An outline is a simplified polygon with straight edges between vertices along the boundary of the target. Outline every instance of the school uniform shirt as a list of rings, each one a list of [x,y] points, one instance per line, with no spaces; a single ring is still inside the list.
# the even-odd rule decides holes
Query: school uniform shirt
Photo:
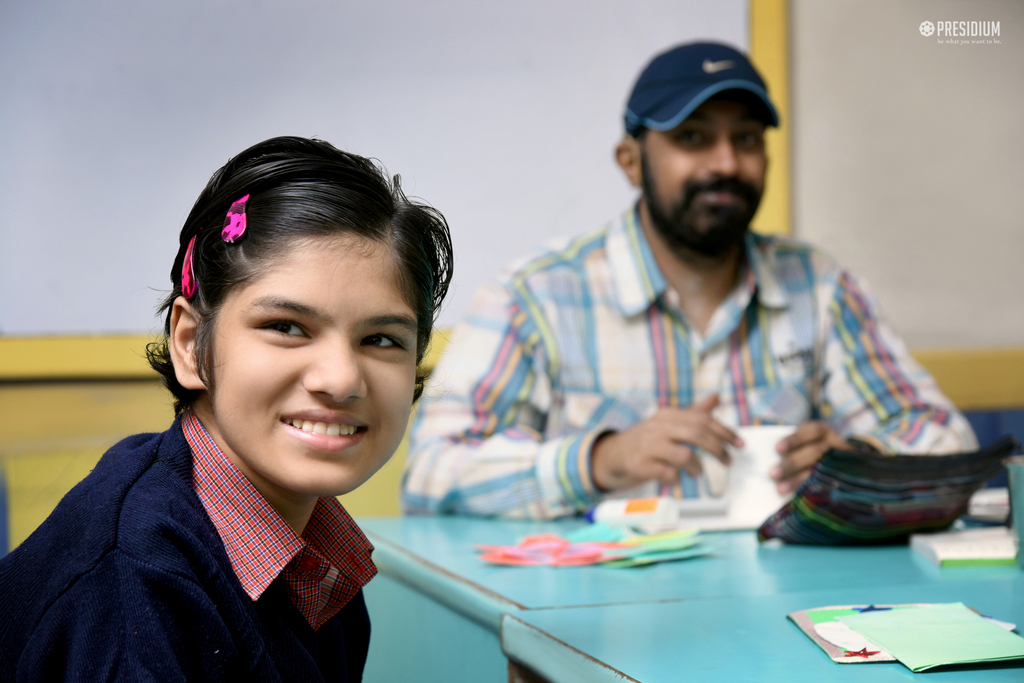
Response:
[[[360,681],[369,643],[370,627],[361,589],[351,592],[347,602],[331,597],[335,591],[320,580],[315,609],[292,600],[295,591],[282,571],[253,598],[236,573],[225,544],[194,487],[192,453],[179,418],[166,433],[135,435],[112,447],[31,536],[0,562],[0,681],[98,680],[123,681]],[[337,566],[347,582],[362,585],[368,570]],[[358,534],[349,553],[368,561],[369,544]],[[261,539],[249,537],[249,549],[257,548]],[[252,576],[267,578],[267,569],[256,569]]]
[[[189,412],[182,419],[183,430],[193,454],[193,483],[198,496],[222,540],[235,573],[249,597],[256,601],[280,574],[283,578],[289,597],[313,628],[317,629],[338,612],[377,572],[370,558],[373,547],[336,498],[319,498],[301,539],[217,445],[194,413]]]
[[[703,334],[687,322],[673,290],[658,269],[634,207],[615,222],[591,234],[568,239],[481,288],[430,379],[415,419],[403,488],[403,508],[408,512],[442,512],[546,518],[568,515],[593,507],[602,497],[591,479],[590,454],[594,441],[604,432],[625,430],[666,406],[685,407],[715,394],[720,398],[714,416],[726,425],[799,424],[816,419],[828,421],[842,436],[861,439],[884,453],[940,453],[977,448],[970,426],[878,316],[872,300],[850,274],[819,250],[793,240],[749,234],[745,246],[746,258],[735,287],[715,312]],[[702,495],[696,481],[683,471],[674,495],[693,498]],[[633,495],[658,495],[654,482],[629,492]]]

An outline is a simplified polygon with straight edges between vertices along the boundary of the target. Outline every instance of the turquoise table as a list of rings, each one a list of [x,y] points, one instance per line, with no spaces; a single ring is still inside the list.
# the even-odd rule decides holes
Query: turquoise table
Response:
[[[524,535],[545,532],[563,533],[582,524],[578,522],[513,522],[454,517],[408,517],[358,520],[376,547],[374,558],[381,573],[365,591],[374,626],[366,681],[508,681],[510,659],[553,681],[734,681],[909,680],[916,675],[898,664],[836,665],[784,617],[794,610],[837,604],[962,601],[995,617],[1024,625],[1024,575],[1015,567],[937,568],[906,547],[832,548],[758,544],[752,532],[708,534],[716,549],[710,557],[632,569],[595,567],[525,568],[491,566],[477,560],[474,544],[514,544]],[[964,681],[1024,680],[1024,664],[925,674],[930,678]]]

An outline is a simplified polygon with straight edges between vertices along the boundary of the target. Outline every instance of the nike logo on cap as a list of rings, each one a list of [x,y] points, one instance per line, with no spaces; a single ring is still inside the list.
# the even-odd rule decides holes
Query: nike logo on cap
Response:
[[[730,60],[712,61],[708,59],[705,59],[702,65],[703,71],[708,74],[712,74],[734,67],[734,61]]]

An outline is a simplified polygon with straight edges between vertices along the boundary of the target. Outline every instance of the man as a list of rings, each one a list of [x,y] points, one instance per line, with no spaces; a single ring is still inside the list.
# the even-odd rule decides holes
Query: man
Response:
[[[794,491],[830,447],[924,454],[976,448],[970,426],[876,315],[872,302],[852,277],[823,253],[797,242],[752,234],[748,228],[763,193],[766,167],[764,128],[779,121],[761,77],[743,54],[720,44],[699,43],[680,46],[656,57],[638,77],[625,112],[626,135],[615,150],[616,160],[642,197],[618,221],[517,266],[506,278],[481,289],[464,324],[457,328],[424,399],[414,428],[403,494],[405,510],[551,518],[587,510],[607,494],[698,496],[702,456],[729,462],[725,446],[742,444],[731,427],[754,424],[798,424],[796,432],[778,445],[781,460],[771,473],[781,494]]]

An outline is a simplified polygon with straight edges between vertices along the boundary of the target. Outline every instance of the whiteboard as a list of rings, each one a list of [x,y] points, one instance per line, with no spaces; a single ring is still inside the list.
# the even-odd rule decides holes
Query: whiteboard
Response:
[[[456,254],[454,287],[440,324],[452,325],[462,316],[476,287],[550,236],[588,232],[617,216],[635,196],[613,161],[625,98],[639,70],[655,53],[680,42],[705,37],[748,48],[746,0],[521,1],[514,3],[458,2],[198,1],[155,3],[5,0],[0,9],[0,334],[97,334],[156,330],[155,305],[167,289],[181,223],[214,169],[254,142],[284,134],[319,137],[347,150],[374,157],[403,178],[405,190],[440,209],[450,222]]]

